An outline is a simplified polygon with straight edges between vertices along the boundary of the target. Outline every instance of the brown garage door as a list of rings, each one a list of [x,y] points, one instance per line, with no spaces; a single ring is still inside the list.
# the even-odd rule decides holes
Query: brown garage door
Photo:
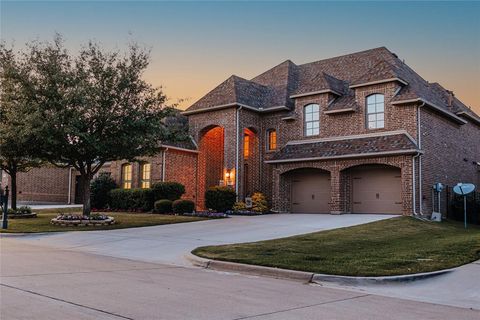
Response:
[[[352,170],[353,188],[353,213],[380,213],[401,214],[402,210],[401,189],[401,178],[400,169],[388,167],[366,167],[362,168],[356,168]]]
[[[330,174],[316,170],[307,170],[299,172],[293,174],[292,187],[292,200],[291,211],[294,213],[330,213],[330,208],[329,204],[330,198]]]

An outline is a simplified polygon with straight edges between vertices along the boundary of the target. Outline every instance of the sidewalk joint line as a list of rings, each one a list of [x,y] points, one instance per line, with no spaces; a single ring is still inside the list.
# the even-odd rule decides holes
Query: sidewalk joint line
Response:
[[[0,286],[3,286],[9,288],[18,290],[24,292],[39,296],[50,299],[79,307],[88,309],[96,311],[102,313],[106,314],[123,319],[131,320],[135,320],[132,318],[128,317],[111,312],[92,307],[87,306],[66,300],[46,295],[36,292],[24,289],[9,285],[1,283],[0,282]]]

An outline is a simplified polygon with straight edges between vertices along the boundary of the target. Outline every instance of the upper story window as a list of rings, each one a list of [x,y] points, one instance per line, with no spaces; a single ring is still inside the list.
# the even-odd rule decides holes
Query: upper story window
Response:
[[[130,163],[122,165],[121,177],[122,185],[123,190],[124,189],[131,189],[132,187],[132,165]]]
[[[320,121],[320,109],[318,104],[309,104],[304,107],[304,120],[305,136],[310,136],[319,135]]]
[[[247,134],[245,134],[244,137],[244,158],[247,159],[249,158],[250,154],[250,136]]]
[[[275,129],[269,129],[267,132],[267,140],[268,138],[267,145],[267,149],[268,151],[272,151],[277,149],[277,134]]]
[[[384,95],[380,94],[374,94],[367,97],[367,129],[377,129],[385,127],[384,116],[385,107],[384,106]]]
[[[150,183],[151,177],[151,164],[149,163],[142,163],[141,166],[141,178],[140,182],[141,188],[150,188],[151,182]]]

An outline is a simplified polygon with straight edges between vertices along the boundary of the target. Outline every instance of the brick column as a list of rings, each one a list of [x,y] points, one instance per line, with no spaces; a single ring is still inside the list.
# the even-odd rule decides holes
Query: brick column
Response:
[[[341,174],[339,168],[336,166],[334,166],[331,171],[330,174],[331,189],[330,212],[332,214],[339,214],[343,213],[342,203],[341,184]]]

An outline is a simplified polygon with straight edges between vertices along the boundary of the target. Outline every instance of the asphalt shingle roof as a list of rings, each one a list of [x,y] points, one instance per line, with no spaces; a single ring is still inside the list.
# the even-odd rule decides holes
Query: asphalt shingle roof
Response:
[[[413,141],[405,134],[399,132],[399,134],[360,138],[326,141],[316,141],[308,143],[294,144],[288,144],[277,153],[273,157],[270,161],[292,161],[304,159],[333,158],[337,157],[356,156],[354,155],[364,156],[381,152],[391,152],[406,153],[415,151],[417,148]]]
[[[454,98],[454,108],[448,105],[448,101],[445,97],[450,93],[438,84],[431,84],[425,80],[385,47],[381,47],[364,51],[299,65],[287,60],[250,80],[232,76],[192,105],[186,111],[188,112],[226,105],[235,104],[243,104],[261,110],[281,106],[293,108],[294,104],[290,97],[316,91],[329,90],[337,92],[346,97],[342,99],[338,98],[330,107],[337,109],[346,109],[357,105],[352,99],[354,89],[349,89],[349,86],[390,79],[400,79],[404,86],[393,99],[394,102],[417,99],[422,99],[432,103],[447,111],[455,113],[461,111],[477,117],[474,112],[458,100]]]

